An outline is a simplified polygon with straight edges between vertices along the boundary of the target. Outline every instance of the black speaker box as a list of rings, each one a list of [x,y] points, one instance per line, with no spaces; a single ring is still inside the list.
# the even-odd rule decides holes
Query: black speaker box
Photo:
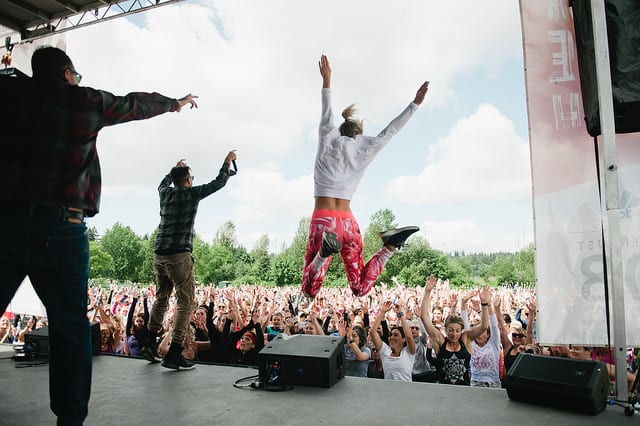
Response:
[[[640,0],[604,0],[605,8],[614,111],[616,133],[640,132]],[[594,137],[601,135],[593,30],[590,0],[570,0],[573,13],[583,105],[588,133]]]
[[[279,334],[261,350],[258,356],[258,367],[261,380],[268,385],[278,384],[287,385],[298,385],[330,388],[344,377],[344,337],[308,335],[294,335],[290,336]]]
[[[25,346],[30,346],[33,357],[49,357],[49,342],[48,325],[37,330],[35,330],[29,333],[25,334]]]
[[[48,325],[38,330],[35,330],[25,335],[25,345],[31,346],[33,355],[35,357],[49,357],[49,340]],[[100,324],[97,322],[91,322],[91,337],[92,351],[93,355],[100,355],[101,351],[101,345]]]
[[[609,394],[610,383],[605,363],[600,362],[529,354],[519,354],[504,380],[508,396],[512,400],[563,409],[586,414],[594,415],[604,410],[607,404],[607,398]]]

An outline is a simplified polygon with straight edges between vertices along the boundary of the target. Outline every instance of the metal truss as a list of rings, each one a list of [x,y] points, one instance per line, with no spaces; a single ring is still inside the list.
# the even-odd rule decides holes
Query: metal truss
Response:
[[[28,42],[38,39],[109,20],[141,12],[174,3],[180,2],[185,0],[127,0],[123,1],[103,0],[89,2],[81,6],[74,6],[70,2],[62,0],[54,0],[54,2],[63,8],[66,12],[63,16],[50,17],[34,7],[30,7],[15,0],[2,0],[10,2],[25,12],[33,16],[35,24],[20,29],[21,37],[21,43]]]

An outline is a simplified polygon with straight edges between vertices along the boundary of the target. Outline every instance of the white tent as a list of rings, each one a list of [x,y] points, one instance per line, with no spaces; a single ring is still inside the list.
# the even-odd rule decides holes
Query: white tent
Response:
[[[15,314],[24,314],[40,316],[47,316],[45,307],[33,288],[28,276],[27,276],[21,284],[13,298],[6,309],[7,312],[11,312]]]

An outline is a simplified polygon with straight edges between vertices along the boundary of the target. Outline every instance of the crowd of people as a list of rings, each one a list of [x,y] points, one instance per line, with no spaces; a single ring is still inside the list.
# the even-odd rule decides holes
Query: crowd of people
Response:
[[[300,296],[298,287],[267,287],[248,285],[223,287],[198,285],[193,296],[197,306],[190,314],[188,330],[179,343],[183,357],[191,362],[257,366],[259,351],[279,333],[345,336],[344,372],[349,376],[500,388],[507,372],[520,353],[533,353],[572,358],[600,360],[607,364],[611,379],[615,379],[614,360],[605,349],[572,345],[564,346],[540,346],[535,339],[536,298],[534,290],[522,287],[463,289],[452,287],[449,283],[430,276],[423,286],[410,287],[396,282],[389,286],[384,284],[374,287],[367,297],[355,297],[349,288],[322,288],[312,301]],[[102,354],[141,357],[141,351],[153,336],[148,332],[149,312],[156,299],[155,287],[126,286],[113,283],[108,287],[90,286],[88,292],[88,319],[100,323]],[[175,294],[169,298],[158,337],[157,357],[163,358],[170,348],[178,304]],[[0,320],[0,339],[7,343],[23,341],[24,330],[46,323],[41,318],[28,317],[24,328],[17,327],[6,316]],[[629,355],[629,387],[637,369],[637,350]]]

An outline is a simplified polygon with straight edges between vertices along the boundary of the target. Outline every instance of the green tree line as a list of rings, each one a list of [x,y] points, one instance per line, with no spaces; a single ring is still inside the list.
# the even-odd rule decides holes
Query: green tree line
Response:
[[[218,230],[210,244],[198,236],[194,238],[193,250],[196,280],[203,284],[217,284],[224,281],[236,284],[243,283],[278,286],[300,284],[310,218],[301,218],[291,244],[283,246],[279,253],[269,253],[269,238],[265,233],[250,251],[237,243],[235,225],[230,221],[225,222]],[[441,278],[448,278],[452,285],[460,287],[478,286],[487,283],[491,285],[513,285],[534,286],[535,280],[533,244],[517,253],[446,254],[431,248],[426,238],[415,236],[408,240],[406,246],[389,260],[379,280],[392,285],[392,276],[409,286],[423,285],[425,278],[432,273]],[[116,223],[100,237],[94,227],[89,230],[91,253],[91,268],[90,275],[92,279],[112,279],[142,283],[154,283],[153,247],[157,230],[151,235],[138,236],[131,228],[120,223]],[[363,236],[365,261],[380,248],[381,244],[378,233],[398,226],[391,210],[383,209],[373,214],[370,223]],[[335,255],[325,278],[325,286],[347,286],[341,256]]]

